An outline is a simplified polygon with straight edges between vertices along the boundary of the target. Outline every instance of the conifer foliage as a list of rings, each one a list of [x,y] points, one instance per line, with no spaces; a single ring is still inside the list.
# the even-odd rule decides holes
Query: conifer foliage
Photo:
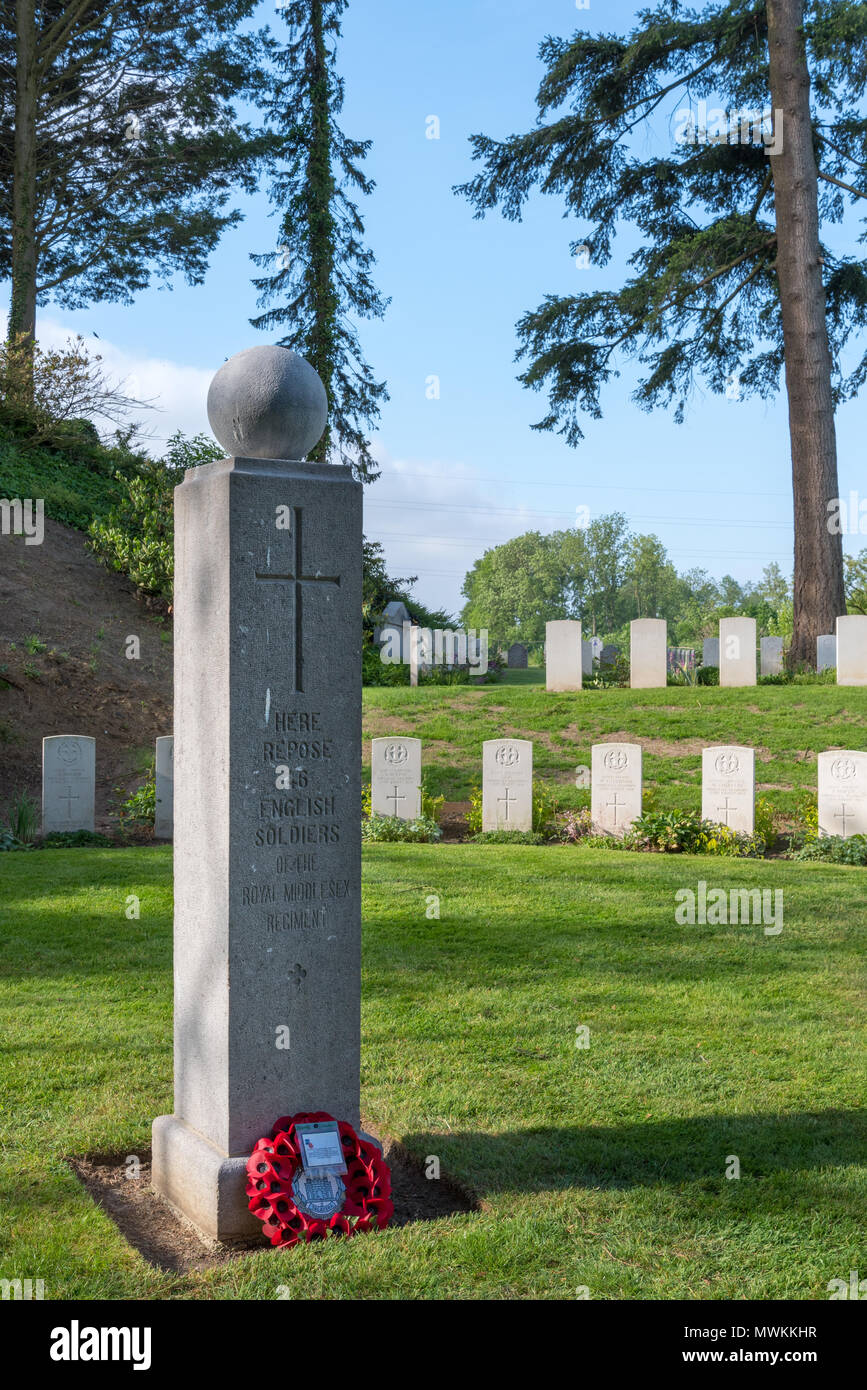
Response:
[[[289,30],[289,40],[279,52],[269,114],[281,137],[270,190],[271,201],[282,211],[277,250],[252,256],[254,261],[271,272],[254,280],[264,312],[251,321],[257,328],[285,330],[278,343],[297,351],[316,368],[329,397],[329,426],[310,458],[350,464],[356,476],[367,482],[379,474],[367,439],[388,396],[385,383],[377,381],[361,352],[355,319],[382,317],[387,306],[373,281],[374,255],[364,243],[364,226],[352,194],[369,194],[375,186],[361,168],[372,142],[351,139],[336,124],[344,99],[344,83],[337,70],[337,45],[348,0],[285,0],[280,9]]]

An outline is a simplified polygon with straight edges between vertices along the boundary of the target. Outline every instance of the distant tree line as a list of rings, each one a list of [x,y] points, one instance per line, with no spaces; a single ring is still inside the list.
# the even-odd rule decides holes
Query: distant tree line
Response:
[[[466,602],[461,615],[464,627],[488,628],[491,640],[507,647],[511,642],[542,643],[548,620],[580,619],[586,634],[625,642],[629,623],[633,618],[658,617],[668,621],[670,644],[691,645],[715,633],[719,617],[742,614],[756,617],[760,635],[789,635],[792,630],[792,587],[775,561],[766,566],[758,583],[743,585],[728,575],[717,581],[699,567],[679,574],[657,536],[632,533],[624,514],[615,512],[595,518],[585,529],[566,529],[545,535],[530,531],[484,553],[466,576],[462,589]],[[852,572],[867,602],[867,564]]]

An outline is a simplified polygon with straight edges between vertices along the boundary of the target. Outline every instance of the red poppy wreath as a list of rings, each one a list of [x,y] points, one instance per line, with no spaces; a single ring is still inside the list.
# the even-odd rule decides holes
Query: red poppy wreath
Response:
[[[393,1214],[390,1171],[376,1144],[358,1136],[351,1125],[343,1121],[337,1122],[346,1173],[312,1177],[304,1169],[297,1126],[325,1121],[334,1123],[333,1117],[323,1111],[278,1118],[269,1137],[259,1138],[248,1161],[246,1189],[249,1210],[263,1222],[263,1231],[274,1247],[290,1247],[303,1240],[308,1242],[331,1235],[349,1236],[376,1228],[384,1229]]]

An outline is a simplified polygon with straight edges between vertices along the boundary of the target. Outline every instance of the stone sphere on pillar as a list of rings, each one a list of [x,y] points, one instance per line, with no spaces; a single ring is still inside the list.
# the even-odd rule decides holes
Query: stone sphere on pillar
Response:
[[[238,353],[227,360],[214,376],[208,393],[207,412],[212,431],[228,456],[270,459],[303,460],[321,438],[327,421],[327,395],[319,375],[306,360],[290,349],[275,345],[260,345]]]

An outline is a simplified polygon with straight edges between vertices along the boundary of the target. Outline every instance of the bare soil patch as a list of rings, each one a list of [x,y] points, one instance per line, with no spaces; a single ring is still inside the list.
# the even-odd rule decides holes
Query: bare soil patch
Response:
[[[117,824],[109,812],[115,786],[127,795],[142,782],[138,769],[145,749],[152,750],[156,737],[172,732],[172,624],[169,616],[147,608],[128,579],[104,568],[86,547],[83,533],[46,518],[44,544],[27,547],[21,537],[0,535],[0,808],[19,790],[26,790],[39,802],[41,785],[41,741],[44,736],[69,732],[96,738],[96,830],[109,833]],[[127,657],[131,635],[141,642],[138,660]]]
[[[167,1271],[185,1273],[224,1264],[249,1252],[272,1249],[264,1236],[229,1245],[209,1241],[178,1215],[151,1187],[151,1152],[142,1157],[139,1178],[130,1178],[123,1155],[96,1155],[66,1160],[94,1201],[110,1217],[126,1240],[151,1264]],[[395,1212],[390,1225],[399,1227],[425,1221],[433,1221],[479,1209],[476,1200],[446,1179],[428,1180],[422,1168],[395,1140],[383,1140],[384,1155],[391,1169]]]

